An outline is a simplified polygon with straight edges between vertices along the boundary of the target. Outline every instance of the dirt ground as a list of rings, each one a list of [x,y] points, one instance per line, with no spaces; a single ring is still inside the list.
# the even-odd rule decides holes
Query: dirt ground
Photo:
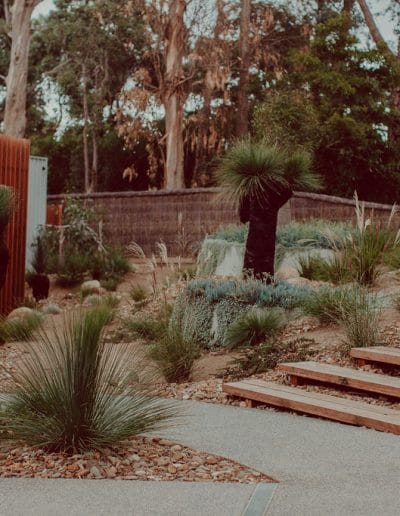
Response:
[[[178,269],[194,268],[193,262],[187,261],[181,264],[159,265],[155,271],[151,270],[148,263],[139,261],[133,262],[135,272],[127,274],[115,293],[120,299],[116,319],[109,329],[110,341],[117,346],[123,320],[137,314],[142,317],[158,315],[167,284],[168,303],[173,301],[183,284],[176,281]],[[317,320],[309,317],[303,317],[290,322],[284,333],[285,340],[302,337],[314,340],[317,353],[312,359],[349,366],[351,361],[340,352],[340,346],[345,337],[342,328],[336,325],[321,326]],[[220,377],[235,354],[222,349],[216,349],[203,352],[195,367],[192,382],[203,384]],[[71,310],[82,308],[82,303],[79,288],[67,289],[58,287],[52,277],[49,299],[44,304],[55,303],[64,311],[58,315],[49,315],[45,317],[44,328],[48,330],[53,326],[60,327],[66,314]],[[16,370],[21,359],[34,343],[30,342],[26,343],[13,342],[0,346],[0,391],[7,391],[12,387],[11,375]],[[400,347],[400,312],[394,308],[389,308],[382,311],[379,319],[380,343]],[[400,276],[393,273],[386,273],[379,277],[373,291],[390,295],[400,294]],[[130,291],[135,287],[141,287],[150,295],[156,290],[159,296],[158,300],[150,302],[138,311],[137,304],[130,298]],[[139,339],[128,338],[124,331],[122,341],[132,350],[133,356],[144,349],[145,343]],[[275,372],[268,375],[275,378]],[[29,295],[29,287],[26,294]]]

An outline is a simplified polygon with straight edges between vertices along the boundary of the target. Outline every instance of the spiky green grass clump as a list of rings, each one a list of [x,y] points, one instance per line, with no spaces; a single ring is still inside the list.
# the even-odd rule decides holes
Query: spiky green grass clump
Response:
[[[244,314],[231,324],[226,332],[225,342],[227,346],[233,349],[243,346],[253,346],[265,341],[267,337],[271,337],[284,327],[286,320],[281,310],[277,309],[265,310],[259,308],[255,308]]]
[[[289,152],[277,146],[272,146],[264,142],[246,139],[240,141],[229,150],[221,160],[220,165],[216,172],[216,179],[219,185],[223,187],[227,196],[234,201],[239,204],[246,198],[264,200],[266,192],[283,188],[310,190],[318,190],[321,186],[319,177],[311,171],[311,155],[304,150],[299,149]]]
[[[148,354],[149,358],[154,361],[157,369],[163,376],[168,383],[178,383],[190,380],[193,373],[195,362],[200,356],[200,349],[194,340],[185,338],[182,331],[176,326],[171,325],[162,338],[151,346]]]
[[[176,414],[172,404],[159,401],[150,395],[148,384],[131,383],[133,369],[138,369],[137,379],[143,378],[143,364],[133,363],[132,355],[122,345],[114,346],[105,344],[103,337],[104,326],[110,321],[110,309],[103,306],[65,320],[62,330],[54,327],[50,333],[42,333],[38,344],[30,350],[16,376],[17,389],[13,395],[4,399],[0,416],[0,424],[6,425],[13,438],[54,451],[77,453],[90,449],[97,449],[111,445],[140,433],[165,427]]]

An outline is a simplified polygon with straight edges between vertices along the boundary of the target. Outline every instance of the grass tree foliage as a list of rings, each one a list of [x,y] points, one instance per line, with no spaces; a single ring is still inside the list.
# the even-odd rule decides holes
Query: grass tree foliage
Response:
[[[176,413],[172,405],[158,400],[151,396],[151,390],[148,384],[140,384],[138,379],[143,378],[142,365],[132,363],[132,357],[124,347],[107,345],[103,338],[104,329],[112,317],[112,310],[104,305],[66,320],[62,330],[55,327],[48,333],[42,333],[39,341],[24,358],[22,366],[16,374],[16,391],[5,399],[1,405],[0,422],[7,428],[13,438],[54,451],[63,451],[69,453],[79,453],[85,450],[105,447],[143,432],[158,429],[169,423]],[[138,382],[132,383],[132,370],[136,368]]]
[[[290,151],[276,145],[271,145],[264,141],[255,141],[247,139],[239,142],[231,148],[221,160],[216,176],[218,184],[222,187],[225,196],[236,204],[239,209],[241,222],[249,222],[249,232],[246,242],[246,250],[244,260],[244,270],[259,279],[263,279],[274,274],[275,244],[278,211],[292,195],[293,189],[316,190],[321,187],[319,179],[311,170],[311,155],[307,151],[300,148],[295,148]]]

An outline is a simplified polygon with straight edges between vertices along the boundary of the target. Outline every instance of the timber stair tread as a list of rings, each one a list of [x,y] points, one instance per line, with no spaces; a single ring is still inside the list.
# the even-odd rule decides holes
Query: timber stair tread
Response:
[[[293,378],[298,378],[332,384],[335,386],[346,387],[377,394],[400,398],[400,379],[392,376],[374,373],[325,363],[310,361],[287,363],[282,363],[277,366],[279,371],[289,375]]]
[[[224,383],[221,388],[226,394],[266,404],[285,409],[300,412],[341,422],[370,428],[400,435],[400,411],[393,409],[341,397],[312,392],[297,388],[256,379],[249,379],[236,382]]]
[[[400,348],[397,348],[385,346],[375,346],[373,347],[366,347],[352,348],[350,352],[350,356],[358,360],[374,362],[388,364],[386,365],[400,366]]]

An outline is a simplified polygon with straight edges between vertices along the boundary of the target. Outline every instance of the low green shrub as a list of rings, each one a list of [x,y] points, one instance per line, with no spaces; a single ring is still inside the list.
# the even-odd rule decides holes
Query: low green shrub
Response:
[[[10,342],[17,341],[19,342],[31,340],[37,329],[38,330],[42,323],[42,315],[38,312],[34,311],[32,314],[28,314],[23,316],[11,319],[4,319],[0,320],[0,342]]]
[[[202,347],[223,346],[227,345],[226,336],[229,326],[237,319],[251,309],[279,307],[290,310],[304,305],[304,299],[313,292],[309,287],[291,285],[285,282],[269,285],[257,280],[231,280],[197,279],[188,283],[185,288],[178,296],[175,303],[171,319],[171,323],[182,331],[185,339],[192,340]]]
[[[136,302],[139,302],[144,301],[148,298],[148,294],[146,290],[142,287],[138,286],[132,286],[129,293],[132,300]]]
[[[157,319],[150,318],[148,319],[132,319],[124,321],[124,327],[132,334],[140,337],[145,339],[149,341],[156,340],[162,337],[167,331],[168,327],[168,323],[163,318]]]
[[[275,368],[277,364],[283,361],[293,362],[306,360],[315,353],[311,347],[316,343],[313,339],[301,338],[285,343],[279,341],[275,336],[255,346],[251,347],[243,347],[239,349],[239,354],[230,362],[226,373],[230,376],[237,379],[265,372]]]
[[[60,286],[67,287],[73,286],[82,283],[89,266],[89,260],[87,256],[77,253],[69,253],[69,252],[65,254],[63,263],[58,265],[56,274],[57,278],[57,282]]]
[[[63,328],[53,327],[50,334],[43,334],[39,343],[24,357],[22,367],[18,368],[15,392],[4,399],[0,409],[0,424],[6,425],[12,438],[53,451],[59,451],[71,454],[81,453],[89,449],[103,449],[135,435],[161,428],[170,422],[177,412],[173,404],[153,398],[149,380],[144,384],[139,381],[143,376],[143,364],[135,361],[126,347],[106,345],[103,336],[104,328],[109,319],[107,311],[98,308],[65,321]]]
[[[161,339],[151,345],[148,354],[149,358],[153,360],[158,370],[163,376],[168,383],[179,383],[189,381],[192,376],[195,362],[200,356],[200,348],[194,341],[185,339],[181,330],[172,326],[168,330]]]
[[[111,292],[115,292],[120,282],[120,278],[118,277],[111,276],[109,277],[101,280],[101,287]]]
[[[243,346],[253,346],[259,344],[283,328],[286,322],[281,310],[275,309],[268,310],[256,308],[250,310],[242,315],[231,324],[227,330],[225,340],[227,347],[234,349]]]

